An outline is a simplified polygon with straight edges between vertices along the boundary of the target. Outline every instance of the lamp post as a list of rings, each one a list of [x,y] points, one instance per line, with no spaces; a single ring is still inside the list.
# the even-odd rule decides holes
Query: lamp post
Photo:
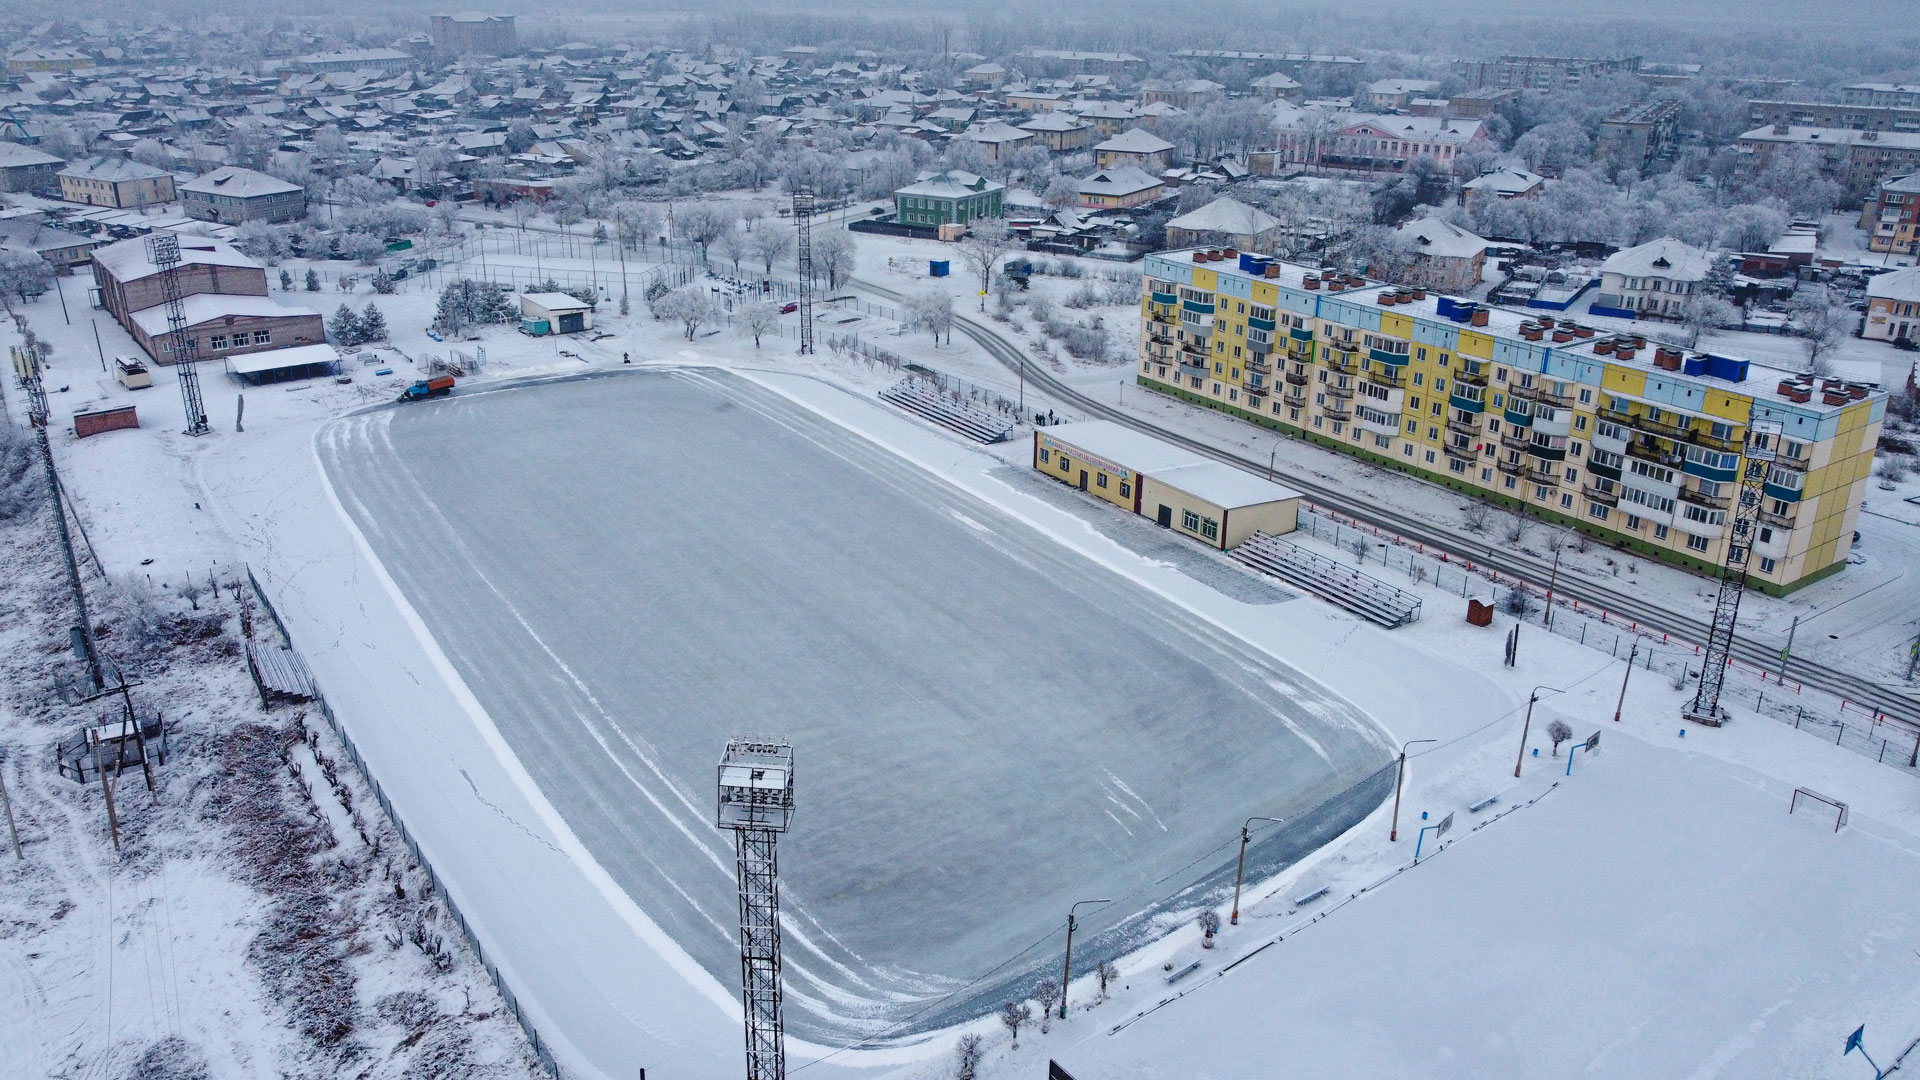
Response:
[[[1534,688],[1530,694],[1519,752],[1516,759],[1516,764],[1513,776],[1517,778],[1521,776],[1521,770],[1524,759],[1527,738],[1530,730],[1531,713],[1534,705],[1539,699],[1539,695],[1542,690],[1547,690],[1557,693],[1564,693],[1564,691],[1550,686],[1541,685]]]
[[[1067,923],[1065,958],[1063,966],[1063,978],[1061,984],[1061,995],[1058,1018],[1062,1020],[1067,1019],[1067,993],[1071,977],[1071,952],[1073,935],[1077,926],[1077,908],[1084,904],[1104,904],[1111,903],[1111,899],[1095,899],[1075,902],[1070,908]]]
[[[1404,742],[1399,755],[1395,791],[1394,805],[1390,835],[1390,842],[1397,841],[1397,823],[1401,800],[1402,785],[1408,748],[1412,745],[1424,743],[1437,743],[1438,739],[1419,739]]]
[[[1563,534],[1554,545],[1554,557],[1545,599],[1545,609],[1543,615],[1543,625],[1550,630],[1553,616],[1553,597],[1557,582],[1557,577],[1562,551],[1565,545],[1565,539]]]
[[[1237,925],[1242,884],[1244,875],[1244,862],[1245,854],[1250,838],[1250,826],[1253,821],[1266,821],[1278,824],[1284,823],[1284,819],[1257,816],[1248,818],[1243,825],[1241,836],[1233,906],[1230,918],[1230,925]]]
[[[1630,654],[1623,677],[1622,684],[1613,719],[1616,723],[1620,721],[1623,708],[1624,698],[1633,668],[1634,661],[1637,657],[1637,641],[1635,641],[1630,650]]]

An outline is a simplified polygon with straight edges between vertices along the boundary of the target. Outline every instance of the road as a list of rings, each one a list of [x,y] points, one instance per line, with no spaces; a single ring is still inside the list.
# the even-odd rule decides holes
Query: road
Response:
[[[1355,499],[1347,492],[1292,475],[1286,481],[1324,507],[1423,544],[1533,583],[1546,583],[1553,571],[1547,561],[1469,538],[1393,508]],[[1106,419],[1252,472],[1264,472],[1266,465],[1117,409],[1077,391],[1038,364],[1029,362],[1024,353],[990,327],[957,315],[957,327],[1005,367],[1020,372],[1031,385],[1090,416]],[[1702,643],[1708,635],[1708,621],[1600,583],[1559,577],[1555,591],[1559,595],[1630,618],[1638,624],[1689,642]],[[1920,697],[1850,669],[1801,664],[1791,672],[1801,683],[1876,709],[1893,718],[1920,728]],[[1733,653],[1740,660],[1774,671],[1779,661],[1779,644],[1736,634]],[[904,302],[904,294],[858,278],[855,286],[897,303]]]

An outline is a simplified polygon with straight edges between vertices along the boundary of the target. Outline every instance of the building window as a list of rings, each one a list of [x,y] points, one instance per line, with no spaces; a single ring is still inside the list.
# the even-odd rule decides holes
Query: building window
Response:
[[[252,344],[259,345],[267,344],[271,342],[271,335],[269,330],[257,330],[252,333]]]
[[[1044,464],[1050,463],[1051,451],[1047,449],[1043,448],[1039,450],[1039,460]]]
[[[1200,526],[1200,518],[1198,514],[1191,510],[1183,510],[1182,515],[1182,527],[1189,531],[1197,531]]]
[[[1771,574],[1775,572],[1776,564],[1776,559],[1769,557],[1763,557],[1760,561],[1760,568],[1763,574]]]
[[[1575,500],[1571,494],[1563,494],[1561,498],[1561,504],[1563,508],[1572,508]]]
[[[1119,485],[1119,493],[1121,497],[1126,498],[1131,496],[1131,486],[1129,482],[1122,481]]]
[[[1063,472],[1070,471],[1071,467],[1071,461],[1069,457],[1062,453],[1060,460],[1059,467]]]
[[[1463,475],[1466,471],[1466,464],[1463,460],[1453,459],[1449,461],[1449,467],[1452,472]],[[1429,462],[1433,458],[1429,453]]]
[[[1218,538],[1219,530],[1219,525],[1217,521],[1211,518],[1207,518],[1202,520],[1201,529],[1201,534],[1210,540],[1214,540]]]
[[[1100,488],[1104,488],[1108,486],[1108,475],[1103,472],[1096,473],[1096,486]]]
[[[214,351],[218,351],[226,349],[228,345],[228,337],[224,334],[215,334],[210,336],[209,341],[209,348]]]
[[[1641,528],[1643,523],[1641,519],[1636,515],[1628,514],[1626,520],[1626,527],[1631,530],[1637,530]]]
[[[1706,537],[1695,535],[1689,535],[1687,542],[1687,547],[1691,550],[1701,552],[1707,551],[1710,543]]]
[[[1605,521],[1609,515],[1609,507],[1598,503],[1592,503],[1589,508],[1589,515],[1598,520]]]
[[[1668,538],[1669,532],[1669,527],[1663,524],[1655,524],[1654,534],[1656,539],[1664,540]]]

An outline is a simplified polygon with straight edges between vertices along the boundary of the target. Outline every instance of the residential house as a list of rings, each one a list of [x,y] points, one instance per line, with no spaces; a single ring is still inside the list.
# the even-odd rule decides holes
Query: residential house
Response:
[[[1392,78],[1379,80],[1369,84],[1366,90],[1366,101],[1375,108],[1383,110],[1406,110],[1413,99],[1430,97],[1439,91],[1440,83],[1434,80]]]
[[[1002,122],[994,121],[972,126],[959,136],[981,146],[987,153],[988,159],[997,164],[1005,161],[1009,155],[1026,145],[1032,144],[1036,136],[1032,133]]]
[[[1232,198],[1223,196],[1195,210],[1167,221],[1166,230],[1167,243],[1173,247],[1231,247],[1242,251],[1265,252],[1272,251],[1282,223],[1270,214]]]
[[[929,227],[952,223],[965,224],[976,219],[1001,217],[1005,186],[999,183],[977,175],[954,170],[949,172],[924,174],[912,184],[895,191],[896,219],[900,224]]]
[[[100,156],[69,164],[57,173],[62,197],[67,202],[124,209],[142,207],[170,202],[175,198],[174,181],[171,173],[118,156]]]
[[[13,142],[0,142],[0,191],[20,193],[27,192],[51,194],[59,190],[58,170],[66,163],[63,159],[29,146]]]
[[[1198,104],[1219,100],[1224,97],[1226,86],[1206,79],[1192,79],[1172,81],[1154,79],[1143,82],[1140,87],[1139,98],[1143,105],[1164,104],[1183,109],[1189,109]]]
[[[1293,78],[1281,72],[1273,72],[1250,81],[1250,89],[1263,100],[1284,100],[1297,102],[1303,98],[1304,92],[1302,84]]]
[[[1040,114],[1018,125],[1021,130],[1031,133],[1041,145],[1056,153],[1074,152],[1083,149],[1092,143],[1095,133],[1095,127],[1061,111],[1053,111]]]
[[[515,16],[510,15],[464,12],[456,15],[436,14],[430,17],[430,29],[433,45],[440,52],[454,55],[509,56],[518,51]]]
[[[1095,163],[1098,168],[1106,169],[1130,166],[1156,175],[1169,167],[1174,144],[1140,128],[1131,128],[1094,146]]]
[[[1481,283],[1488,241],[1441,218],[1427,217],[1410,222],[1395,231],[1394,238],[1408,260],[1405,272],[1393,276],[1409,285],[1454,293],[1469,292]]]
[[[1077,183],[1078,206],[1086,209],[1105,210],[1127,209],[1155,201],[1166,192],[1165,186],[1159,178],[1129,164],[1100,170]]]
[[[1682,105],[1679,100],[1665,99],[1651,101],[1627,108],[1601,121],[1595,151],[1595,157],[1622,166],[1644,170],[1668,149],[1677,130]]]
[[[962,78],[967,86],[982,89],[989,89],[1001,85],[1007,77],[1007,69],[1002,65],[989,61],[966,69],[962,74]]]
[[[97,240],[47,224],[36,218],[0,219],[0,249],[28,252],[39,255],[59,272],[67,272],[90,261],[90,253],[100,245]]]
[[[1462,206],[1471,208],[1475,203],[1493,199],[1535,198],[1544,191],[1545,179],[1540,175],[1522,169],[1510,168],[1487,173],[1462,185],[1460,200]]]
[[[1714,254],[1691,246],[1669,236],[1615,253],[1602,264],[1601,287],[1590,309],[1594,314],[1633,318],[1680,318],[1686,297],[1699,289],[1714,265]]]
[[[1877,275],[1867,281],[1868,311],[1862,337],[1874,340],[1920,342],[1920,267],[1910,267]]]
[[[1849,85],[1842,90],[1843,100],[1846,104],[1879,107],[1908,108],[1920,108],[1920,84],[1894,84],[1869,82]]]
[[[305,192],[301,186],[255,170],[228,166],[213,171],[179,187],[182,209],[192,218],[226,224],[237,224],[250,221],[275,223],[298,220],[306,214]]]

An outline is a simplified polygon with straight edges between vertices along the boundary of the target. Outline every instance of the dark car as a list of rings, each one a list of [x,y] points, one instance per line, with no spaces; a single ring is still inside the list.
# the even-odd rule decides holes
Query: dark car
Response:
[[[797,312],[798,306],[797,302],[790,302],[780,307],[780,313],[785,314]]]

